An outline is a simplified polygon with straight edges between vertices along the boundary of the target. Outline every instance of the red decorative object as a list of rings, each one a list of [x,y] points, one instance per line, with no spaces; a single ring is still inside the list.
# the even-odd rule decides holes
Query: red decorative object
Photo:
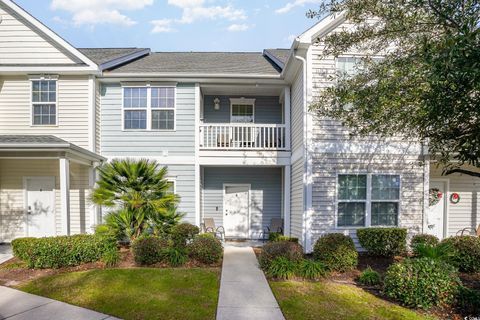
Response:
[[[456,204],[460,202],[460,195],[457,193],[452,193],[450,197],[450,201],[451,203]]]

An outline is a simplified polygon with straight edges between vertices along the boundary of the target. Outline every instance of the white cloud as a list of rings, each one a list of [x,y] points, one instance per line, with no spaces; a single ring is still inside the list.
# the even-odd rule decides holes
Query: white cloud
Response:
[[[284,6],[274,11],[278,14],[282,14],[286,13],[290,11],[296,7],[303,6],[306,4],[319,4],[322,2],[318,0],[295,0],[291,2],[289,2]]]
[[[213,1],[209,0],[168,0],[167,4],[180,8],[182,13],[180,18],[176,19],[163,19],[150,21],[154,26],[151,32],[154,33],[175,31],[172,26],[175,24],[191,24],[197,21],[206,20],[219,20],[238,21],[247,19],[247,16],[244,10],[235,8],[231,5],[222,6],[216,5],[208,5]],[[248,29],[249,25],[233,24],[227,29],[231,31],[243,31]]]
[[[166,33],[176,31],[172,28],[171,23],[172,25],[172,20],[170,19],[162,19],[158,20],[154,20],[150,22],[154,26],[152,30],[151,29],[151,33]]]
[[[107,24],[105,23],[127,26],[131,26],[137,23],[129,17],[119,11],[139,10],[149,5],[153,4],[153,0],[52,0],[51,7],[54,10],[63,10],[71,13],[73,22],[76,25],[86,25]]]
[[[245,31],[251,28],[250,27],[250,26],[246,24],[232,24],[226,29],[229,31],[234,32]]]

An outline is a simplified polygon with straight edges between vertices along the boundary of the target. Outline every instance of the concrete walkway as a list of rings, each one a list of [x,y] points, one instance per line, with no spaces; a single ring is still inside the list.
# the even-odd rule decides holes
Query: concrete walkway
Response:
[[[217,311],[217,320],[233,320],[250,319],[261,320],[284,320],[283,315],[263,273],[259,268],[256,256],[252,248],[248,247],[235,246],[227,244],[225,247],[218,306]]]
[[[119,319],[114,317],[86,309],[50,299],[22,292],[22,291],[0,286],[0,319],[17,320],[78,320],[110,320]]]
[[[0,244],[0,264],[12,258],[13,257],[12,252],[11,245],[9,244]]]

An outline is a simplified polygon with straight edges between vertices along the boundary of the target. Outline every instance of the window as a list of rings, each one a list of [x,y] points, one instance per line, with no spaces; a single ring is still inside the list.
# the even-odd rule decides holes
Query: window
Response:
[[[175,180],[168,180],[167,185],[168,183],[168,189],[167,193],[170,194],[174,194],[176,190]]]
[[[175,87],[123,87],[124,130],[175,130]]]
[[[342,174],[338,175],[337,198],[337,227],[344,227],[383,226],[394,226],[398,224],[398,220],[400,201],[400,175],[376,174]]]
[[[354,57],[339,57],[336,59],[336,63],[337,73],[339,76],[352,76],[354,75],[360,70],[364,67],[362,61],[362,57],[358,56]],[[381,61],[383,59],[380,57],[371,57],[372,61],[375,62]]]
[[[57,80],[32,80],[32,125],[57,125]]]
[[[367,189],[367,175],[339,175],[338,180],[338,226],[365,226],[365,219],[367,195],[366,191]]]
[[[235,98],[231,98],[231,123],[254,123],[254,107],[255,99]]]
[[[175,91],[173,87],[169,88],[151,88],[151,97],[152,119],[152,129],[157,130],[173,130],[175,122],[174,120],[175,114],[175,96],[174,98]]]
[[[371,196],[372,200],[371,215],[371,225],[382,225],[395,226],[398,222],[399,203],[400,195],[400,177],[397,175],[372,175],[372,192]]]

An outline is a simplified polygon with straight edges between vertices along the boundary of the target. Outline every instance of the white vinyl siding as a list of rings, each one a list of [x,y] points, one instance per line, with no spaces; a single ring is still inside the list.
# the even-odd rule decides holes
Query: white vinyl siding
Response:
[[[42,160],[14,159],[10,160],[4,159],[0,159],[0,241],[10,241],[17,237],[22,237],[26,235],[25,224],[25,213],[23,177],[28,176],[55,176],[55,212],[56,230],[57,234],[61,234],[62,230],[60,189],[59,170],[59,160]],[[88,197],[90,192],[88,181],[88,167],[71,162],[70,165],[70,209],[71,233],[73,234],[91,231],[91,224],[88,211],[89,205]]]
[[[53,41],[38,34],[29,27],[18,14],[14,13],[5,5],[0,2],[0,16],[2,17],[0,37],[0,58],[1,64],[12,64],[16,65],[21,64],[71,64],[75,63],[64,49],[57,48]]]
[[[84,76],[60,76],[57,81],[57,126],[32,126],[32,113],[31,90],[32,82],[25,76],[4,76],[0,78],[0,134],[21,135],[27,134],[38,135],[53,135],[66,140],[81,147],[89,149],[89,126],[88,107],[89,101],[88,78]]]

